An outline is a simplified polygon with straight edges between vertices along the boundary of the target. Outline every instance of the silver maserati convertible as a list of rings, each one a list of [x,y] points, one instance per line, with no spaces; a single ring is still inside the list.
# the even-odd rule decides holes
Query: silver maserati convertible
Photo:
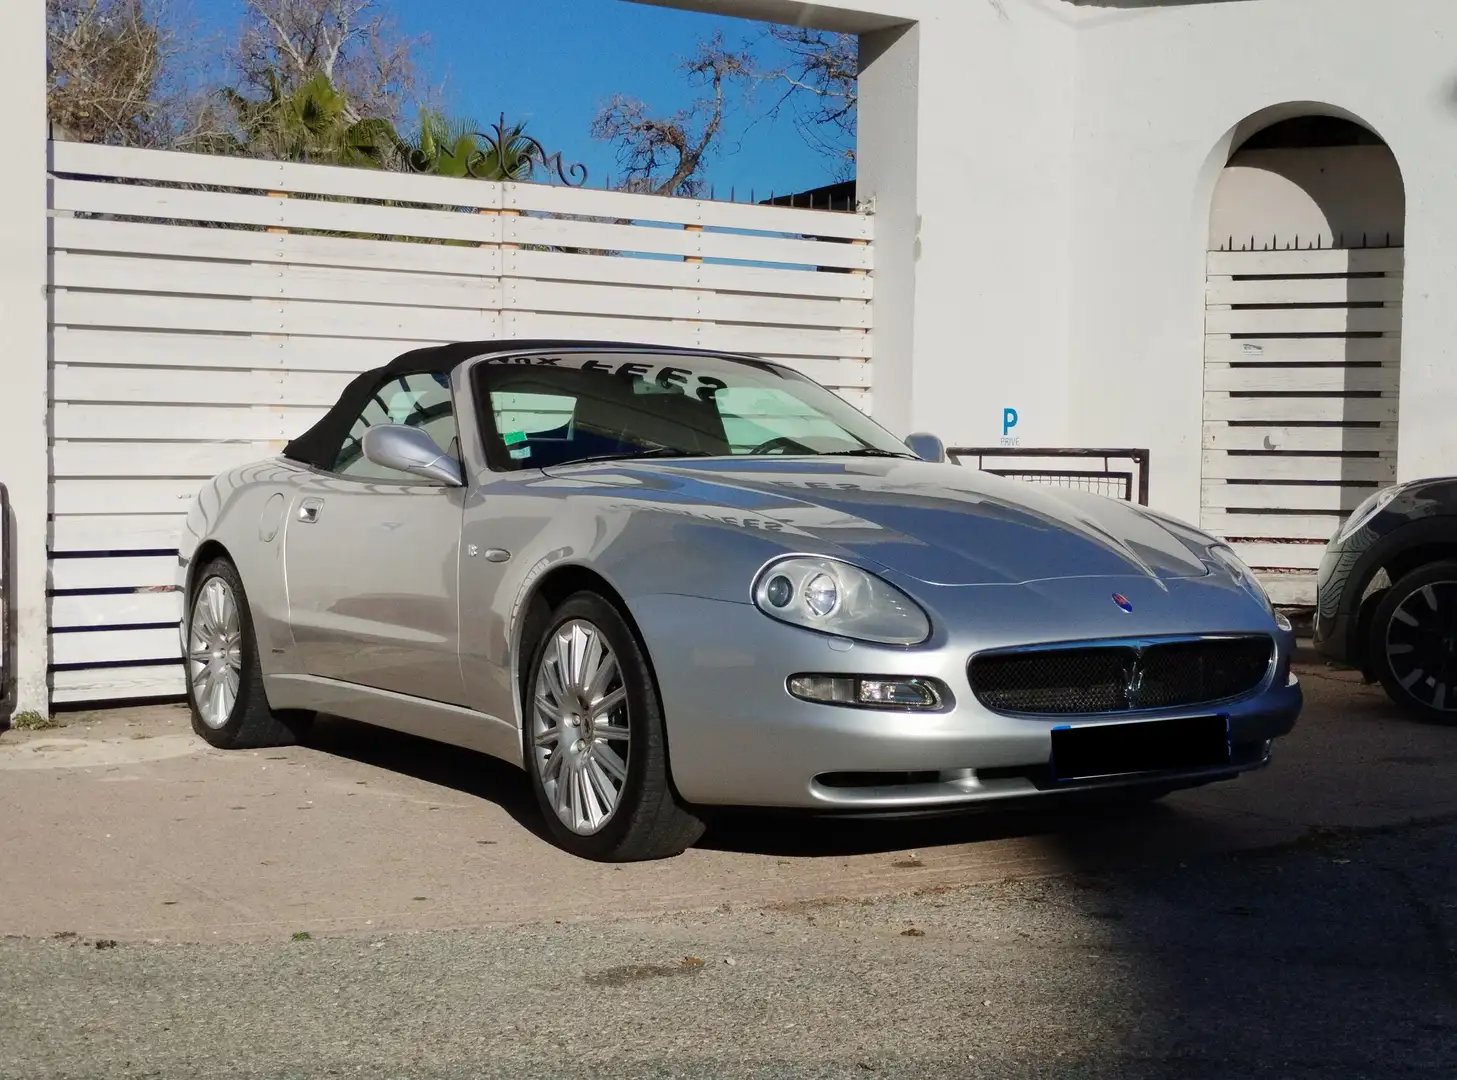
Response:
[[[569,851],[598,860],[668,857],[695,843],[711,810],[732,807],[869,815],[938,813],[1033,797],[1145,797],[1234,777],[1268,762],[1273,739],[1290,732],[1302,705],[1290,627],[1229,547],[1179,522],[1115,499],[1007,480],[949,463],[934,437],[895,438],[829,390],[786,367],[748,357],[625,344],[538,341],[464,343],[412,351],[351,381],[332,410],[274,459],[224,472],[199,492],[181,540],[182,635],[194,729],[214,747],[257,747],[296,740],[315,713],[333,714],[483,752],[523,767],[554,838]]]

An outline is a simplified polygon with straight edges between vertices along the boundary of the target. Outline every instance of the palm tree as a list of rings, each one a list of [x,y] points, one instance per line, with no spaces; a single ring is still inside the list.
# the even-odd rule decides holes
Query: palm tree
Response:
[[[449,177],[481,179],[495,181],[523,181],[532,178],[537,143],[525,134],[525,124],[519,122],[507,127],[503,117],[490,134],[482,132],[474,122],[448,118],[438,111],[421,107],[418,129],[410,139],[399,142],[400,156],[410,170]]]
[[[400,140],[392,125],[382,118],[358,117],[344,97],[321,72],[288,90],[276,73],[270,73],[268,80],[269,95],[261,100],[248,97],[229,87],[222,91],[243,133],[240,153],[277,160],[385,168],[397,156]]]

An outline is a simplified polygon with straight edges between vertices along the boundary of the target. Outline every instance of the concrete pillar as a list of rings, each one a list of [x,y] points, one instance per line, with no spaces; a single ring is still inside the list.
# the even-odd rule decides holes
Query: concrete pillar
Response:
[[[875,210],[873,333],[872,409],[875,420],[903,437],[913,429],[915,319],[919,246],[919,208],[918,204],[920,24],[861,34],[856,196],[863,202],[872,202]]]
[[[6,101],[8,139],[5,166],[0,171],[0,333],[4,337],[5,409],[0,428],[0,482],[7,484],[11,506],[12,565],[5,568],[15,609],[6,613],[6,629],[14,648],[14,670],[5,673],[12,696],[3,714],[29,710],[48,714],[47,551],[49,499],[48,424],[47,161],[45,5],[36,0],[0,4],[0,100]]]

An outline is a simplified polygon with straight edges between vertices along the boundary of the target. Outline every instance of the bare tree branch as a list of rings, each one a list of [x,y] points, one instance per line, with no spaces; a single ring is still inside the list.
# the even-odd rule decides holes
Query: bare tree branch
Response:
[[[766,36],[783,50],[783,62],[755,73],[757,80],[779,86],[781,93],[767,115],[776,116],[786,107],[792,111],[797,130],[811,147],[835,161],[837,172],[844,176],[854,172],[858,91],[858,38],[852,34],[828,32],[795,26],[775,25],[766,29]]]
[[[653,116],[645,104],[618,94],[599,111],[591,126],[592,137],[617,144],[624,189],[662,194],[695,195],[702,189],[701,171],[721,131],[727,104],[727,91],[733,84],[747,85],[751,74],[751,61],[747,51],[728,49],[721,33],[699,44],[698,53],[682,65],[691,83],[705,92],[688,107],[666,116]]]
[[[263,94],[272,93],[272,79],[277,79],[286,94],[320,73],[346,98],[348,119],[377,118],[398,122],[418,80],[416,53],[427,44],[427,38],[402,36],[395,21],[376,0],[245,0],[245,16],[234,58],[246,89]]]
[[[115,145],[165,147],[181,145],[210,123],[189,64],[189,53],[183,43],[196,37],[178,24],[167,0],[47,0],[48,115],[60,137]]]

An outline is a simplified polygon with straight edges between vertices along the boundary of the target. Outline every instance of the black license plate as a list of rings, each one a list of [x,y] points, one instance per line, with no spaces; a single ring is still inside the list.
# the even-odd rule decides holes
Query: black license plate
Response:
[[[1226,765],[1232,761],[1228,717],[1208,716],[1178,719],[1055,728],[1052,733],[1052,774],[1057,781],[1087,780],[1133,774],[1196,770]]]

